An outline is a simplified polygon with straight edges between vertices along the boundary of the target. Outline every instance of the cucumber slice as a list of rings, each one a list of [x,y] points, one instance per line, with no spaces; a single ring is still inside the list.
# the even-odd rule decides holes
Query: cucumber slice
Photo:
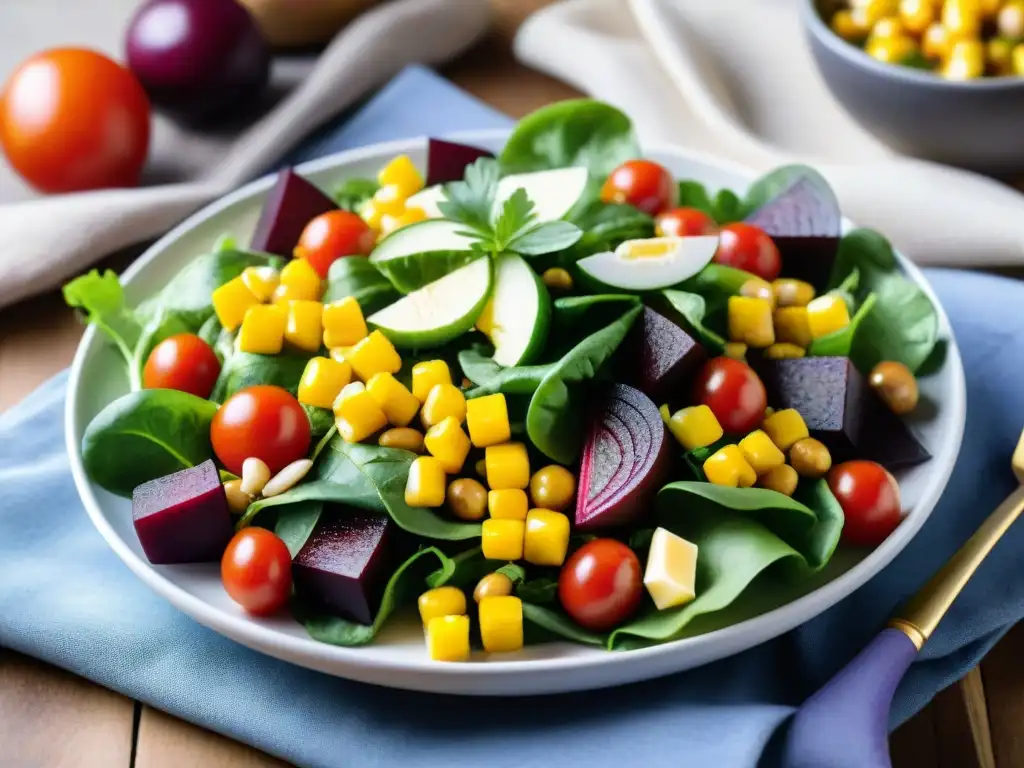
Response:
[[[438,203],[446,199],[443,184],[437,184],[426,188],[414,194],[407,198],[405,203],[407,207],[416,207],[422,209],[426,214],[428,218],[438,218],[442,217],[442,213],[438,207]]]
[[[504,253],[496,261],[493,295],[477,321],[477,327],[489,338],[495,349],[493,359],[502,366],[513,366],[527,364],[541,352],[547,337],[551,313],[549,294],[541,279],[525,260],[517,254]]]
[[[460,233],[467,229],[463,224],[439,220],[428,220],[403,227],[387,237],[375,248],[370,257],[371,263],[392,282],[396,289],[404,293],[419,289],[477,258],[480,253],[470,250],[470,244],[475,240]]]
[[[482,257],[417,290],[366,318],[369,325],[378,329],[398,347],[417,349],[441,345],[471,329],[489,299],[493,284],[493,272],[490,258]]]

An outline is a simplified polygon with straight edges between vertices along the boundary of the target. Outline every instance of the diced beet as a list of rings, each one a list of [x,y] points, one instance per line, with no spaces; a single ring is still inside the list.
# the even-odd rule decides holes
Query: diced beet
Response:
[[[658,491],[669,468],[670,452],[664,424],[655,404],[638,389],[614,383],[591,410],[591,418],[582,454],[575,518],[576,529],[587,530],[614,527],[632,522],[644,514],[650,507],[653,495]]]
[[[631,349],[635,349],[639,359],[636,361],[638,388],[654,400],[661,402],[686,389],[688,381],[696,374],[707,358],[705,348],[671,319],[648,307],[644,307],[642,321],[635,324],[632,330]]]
[[[431,138],[428,144],[428,166],[426,186],[460,180],[464,177],[466,167],[482,157],[495,157],[490,151],[462,144]]]
[[[793,408],[800,412],[812,436],[820,440],[829,448],[835,463],[857,458],[873,460],[890,469],[914,465],[930,459],[930,455],[901,420],[888,409],[849,360],[845,357],[808,357],[799,359],[763,360],[757,368],[768,392],[769,404],[776,409]]]
[[[346,507],[332,507],[326,512],[293,562],[293,577],[296,588],[304,597],[341,616],[363,624],[372,624],[387,577],[392,523],[388,515]]]
[[[219,561],[233,534],[233,527],[225,494],[216,466],[211,459],[199,465],[143,483],[134,489],[132,499],[134,526],[145,554],[152,564],[162,564]]]
[[[334,201],[317,187],[287,167],[281,171],[265,202],[251,242],[252,250],[271,253],[290,258],[304,228],[310,220],[321,214],[338,208]]]

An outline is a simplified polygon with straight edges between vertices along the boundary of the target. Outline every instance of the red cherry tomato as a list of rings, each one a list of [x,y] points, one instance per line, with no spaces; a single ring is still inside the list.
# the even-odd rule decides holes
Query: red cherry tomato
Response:
[[[843,541],[854,546],[874,546],[882,542],[898,525],[902,518],[899,489],[897,481],[886,469],[876,462],[864,460],[852,460],[833,467],[828,476],[829,487],[844,511],[845,521],[842,532]]]
[[[221,366],[212,348],[201,338],[192,334],[179,334],[168,338],[158,344],[149,355],[143,371],[143,386],[148,389],[155,388],[174,389],[189,393],[205,399],[209,397],[219,374]]]
[[[574,621],[585,628],[595,631],[605,631],[623,622],[636,611],[642,597],[642,582],[641,567],[637,556],[628,546],[614,539],[594,539],[580,547],[562,566],[558,583],[558,594],[562,606]]]
[[[357,215],[343,209],[324,213],[310,220],[302,232],[294,252],[295,257],[306,259],[323,278],[327,278],[329,269],[332,263],[339,258],[351,255],[370,255],[376,241],[376,233]]]
[[[658,236],[672,237],[695,236],[715,234],[718,230],[716,222],[707,214],[699,209],[682,207],[672,209],[659,214],[656,218],[656,232]]]
[[[221,566],[222,583],[229,596],[249,613],[256,615],[269,615],[283,607],[290,595],[292,581],[291,570],[291,557],[286,545],[277,535],[263,528],[247,527],[236,533],[229,543],[222,557]]]
[[[720,240],[714,261],[721,264],[750,272],[768,281],[776,280],[781,271],[781,258],[778,250],[771,237],[758,227],[741,222],[737,222],[723,226],[719,233]]]
[[[13,168],[35,188],[45,193],[60,193],[92,189],[135,185],[147,154],[150,134],[150,111],[148,99],[142,87],[130,71],[103,55],[85,49],[63,48],[41,52],[24,61],[9,78],[0,98],[0,142]]]
[[[762,423],[767,405],[767,395],[764,385],[754,370],[744,362],[727,357],[719,357],[706,362],[695,381],[694,400],[709,407],[726,433],[745,434],[755,429]]]
[[[647,160],[632,160],[624,163],[614,170],[603,185],[600,196],[602,201],[608,203],[625,203],[653,216],[673,206],[678,198],[678,192],[674,179],[667,169],[657,163]]]
[[[268,385],[258,385],[241,390],[230,397],[217,411],[211,425],[211,439],[214,451],[221,463],[231,472],[240,476],[244,459],[251,457],[261,458],[273,474],[290,463],[304,457],[310,445],[310,427],[308,418],[296,398],[282,388]]]

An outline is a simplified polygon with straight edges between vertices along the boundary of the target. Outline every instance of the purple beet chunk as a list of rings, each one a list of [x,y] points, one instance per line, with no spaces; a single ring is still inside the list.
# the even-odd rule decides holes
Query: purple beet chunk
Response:
[[[317,187],[294,172],[289,167],[281,171],[264,205],[250,245],[253,250],[271,253],[290,258],[302,232],[308,222],[319,214],[338,209],[337,205]]]
[[[630,348],[638,350],[638,388],[657,402],[661,402],[683,391],[688,381],[694,377],[708,357],[704,347],[671,319],[645,306],[641,322],[634,324]]]
[[[426,186],[460,180],[464,177],[466,167],[482,157],[491,158],[495,156],[489,151],[462,144],[431,138],[428,144],[428,168]]]
[[[669,443],[664,425],[656,406],[645,394],[629,386],[614,383],[593,407],[582,455],[575,519],[576,529],[591,530],[620,526],[635,521],[647,511],[669,468],[670,458]]]
[[[336,508],[324,516],[293,562],[293,577],[296,587],[306,598],[343,617],[367,625],[372,623],[387,576],[392,523],[387,515],[350,508]]]
[[[757,368],[766,388],[769,402],[776,409],[793,408],[800,412],[811,434],[828,447],[835,463],[857,458],[873,460],[890,469],[914,465],[930,459],[930,455],[901,420],[888,409],[849,360],[845,357],[808,357],[799,359],[763,360]]]
[[[145,554],[152,564],[161,564],[219,561],[233,534],[233,528],[225,493],[213,460],[207,460],[199,465],[143,483],[134,489],[132,500],[134,526]]]

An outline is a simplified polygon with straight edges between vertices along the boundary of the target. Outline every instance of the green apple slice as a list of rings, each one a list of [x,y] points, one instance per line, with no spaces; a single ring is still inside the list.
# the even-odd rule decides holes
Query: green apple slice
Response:
[[[477,328],[487,335],[495,349],[493,359],[502,366],[513,366],[527,364],[540,353],[546,340],[550,321],[550,300],[548,292],[540,278],[528,263],[517,254],[507,253],[500,255],[495,265],[495,282],[493,295],[477,321]]]
[[[615,250],[589,256],[576,262],[576,266],[584,276],[601,285],[622,290],[640,292],[664,289],[677,284],[697,273],[711,261],[717,249],[719,240],[718,236],[688,236],[639,239],[623,241]]]
[[[440,345],[455,338],[471,329],[490,297],[493,283],[493,272],[490,258],[482,257],[408,294],[394,303],[369,316],[366,321],[373,327],[378,329],[398,347],[411,348],[424,348]]]

